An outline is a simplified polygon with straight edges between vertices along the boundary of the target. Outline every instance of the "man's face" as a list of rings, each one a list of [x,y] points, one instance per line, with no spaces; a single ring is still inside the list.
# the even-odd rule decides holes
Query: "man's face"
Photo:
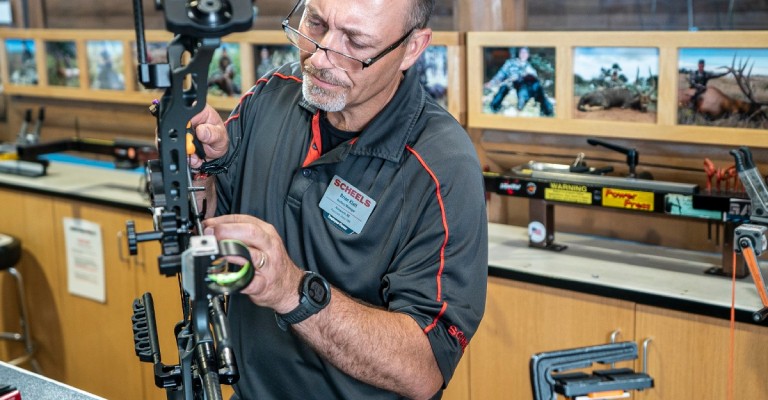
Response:
[[[324,46],[362,60],[375,56],[388,46],[395,42],[404,34],[406,13],[410,11],[410,0],[308,0],[298,30]],[[310,103],[328,112],[337,112],[364,103],[374,97],[382,95],[383,90],[393,83],[399,73],[404,51],[402,46],[362,71],[344,71],[334,66],[326,56],[325,51],[319,50],[314,54],[300,53],[303,73],[303,94]]]
[[[519,51],[519,56],[520,60],[525,61],[527,61],[529,57],[529,52],[527,49],[523,48],[522,47]]]
[[[698,65],[698,69],[699,71],[703,71],[705,67],[705,63],[701,62],[699,62]]]

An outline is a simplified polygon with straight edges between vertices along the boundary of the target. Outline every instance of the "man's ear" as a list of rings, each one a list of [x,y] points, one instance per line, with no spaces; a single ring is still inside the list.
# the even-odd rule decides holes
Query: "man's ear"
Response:
[[[400,71],[404,71],[411,67],[418,60],[421,55],[430,44],[432,37],[432,32],[431,28],[427,28],[423,29],[418,29],[413,32],[406,45],[406,50],[405,55],[400,67]]]

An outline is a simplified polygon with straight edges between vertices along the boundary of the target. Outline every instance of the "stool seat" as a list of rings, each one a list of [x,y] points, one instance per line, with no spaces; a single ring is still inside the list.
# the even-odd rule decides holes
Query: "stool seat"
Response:
[[[14,266],[18,263],[21,257],[21,242],[16,238],[6,234],[0,233],[0,270],[5,270]]]

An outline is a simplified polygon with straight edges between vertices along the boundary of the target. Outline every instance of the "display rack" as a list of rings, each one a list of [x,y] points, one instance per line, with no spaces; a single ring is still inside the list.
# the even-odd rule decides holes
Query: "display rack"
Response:
[[[686,110],[679,103],[679,91],[688,88],[681,56],[687,51],[696,50],[705,56],[731,49],[734,56],[732,62],[737,66],[747,64],[746,75],[753,66],[752,76],[755,100],[763,104],[762,113],[768,103],[768,74],[761,72],[768,68],[768,60],[763,56],[768,46],[768,31],[720,32],[468,32],[467,37],[467,91],[468,127],[496,130],[569,134],[634,139],[724,145],[749,145],[755,147],[768,147],[768,119],[762,114],[762,124],[755,127],[745,128],[744,118],[732,118],[729,126],[688,125],[679,123],[681,112]],[[575,56],[577,49],[601,49],[615,49],[615,59],[620,59],[625,50],[650,49],[656,53],[656,61],[646,67],[622,71],[631,82],[639,75],[648,75],[655,81],[651,112],[650,122],[628,122],[624,114],[603,119],[582,118],[590,113],[578,110],[579,93],[575,93],[575,74],[579,65]],[[492,49],[506,49],[510,54],[521,47],[528,47],[533,52],[552,49],[554,70],[553,89],[554,117],[517,117],[488,111],[488,79],[493,66],[488,65],[488,52]],[[708,64],[707,69],[721,72],[722,62]],[[613,62],[606,58],[601,67],[610,68]],[[737,99],[741,93],[731,93]]]
[[[0,75],[3,91],[10,95],[128,104],[148,104],[161,93],[145,90],[138,84],[136,69],[137,61],[134,30],[90,30],[24,29],[2,28],[0,32]],[[229,111],[236,105],[242,92],[256,83],[259,67],[256,63],[261,49],[278,50],[282,52],[295,52],[293,59],[298,59],[298,50],[292,48],[281,30],[253,31],[229,35],[223,41],[223,47],[236,50],[236,57],[231,57],[235,63],[238,92],[230,96],[222,95],[213,89],[208,97],[208,103],[223,111]],[[445,59],[440,63],[446,67],[440,78],[447,89],[443,102],[447,110],[462,123],[466,121],[463,37],[457,32],[434,32],[432,46],[445,47]],[[105,72],[117,77],[122,85],[112,88],[103,88],[95,84],[95,74],[99,74],[102,53],[106,54],[111,65]],[[147,43],[160,45],[168,43],[172,37],[168,31],[146,31]],[[51,68],[57,68],[66,74],[66,69],[77,78],[70,78],[71,86],[49,79]],[[67,65],[53,65],[58,62],[62,64],[63,48],[68,50]],[[34,78],[18,79],[20,75],[35,76]],[[216,54],[211,68],[215,68],[218,59]],[[60,47],[55,49],[48,46],[54,43]]]

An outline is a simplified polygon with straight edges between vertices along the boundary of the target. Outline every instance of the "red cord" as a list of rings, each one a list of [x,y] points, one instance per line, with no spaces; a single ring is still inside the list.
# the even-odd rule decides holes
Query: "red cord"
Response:
[[[733,400],[734,396],[735,362],[735,300],[737,255],[734,249],[732,264],[732,291],[731,300],[730,323],[729,353],[727,387],[727,400]]]

